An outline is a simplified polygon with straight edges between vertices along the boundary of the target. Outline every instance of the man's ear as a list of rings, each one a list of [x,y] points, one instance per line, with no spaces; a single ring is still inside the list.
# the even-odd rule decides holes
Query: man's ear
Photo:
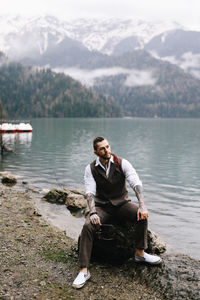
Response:
[[[94,154],[97,155],[96,149],[95,151],[94,149]]]

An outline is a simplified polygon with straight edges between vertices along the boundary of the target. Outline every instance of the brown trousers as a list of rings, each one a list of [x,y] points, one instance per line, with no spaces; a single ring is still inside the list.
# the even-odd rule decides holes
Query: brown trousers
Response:
[[[112,223],[112,220],[117,220],[121,222],[128,221],[135,224],[135,244],[137,249],[147,249],[147,235],[148,221],[146,220],[137,221],[137,214],[138,206],[131,202],[127,202],[119,207],[114,206],[110,203],[106,204],[105,206],[97,207],[96,208],[97,213],[100,218],[102,224]],[[81,233],[79,249],[79,263],[81,268],[89,267],[94,238],[95,233],[98,229],[98,225],[93,225],[90,221],[89,215],[86,220]]]

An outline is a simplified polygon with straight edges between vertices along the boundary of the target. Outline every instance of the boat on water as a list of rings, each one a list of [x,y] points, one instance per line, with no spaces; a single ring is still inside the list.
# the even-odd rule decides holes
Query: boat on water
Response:
[[[33,129],[30,123],[29,122],[27,123],[23,122],[17,123],[9,123],[11,122],[7,123],[5,122],[1,124],[0,125],[0,133],[17,133],[28,132],[32,132]]]

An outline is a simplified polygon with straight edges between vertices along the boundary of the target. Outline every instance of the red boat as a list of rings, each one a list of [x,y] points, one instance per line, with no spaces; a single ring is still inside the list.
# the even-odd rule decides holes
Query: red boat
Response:
[[[25,123],[19,122],[21,123],[12,124],[14,123],[4,123],[0,124],[0,133],[15,133],[19,132],[17,133],[26,132],[32,132],[32,127],[30,123]]]

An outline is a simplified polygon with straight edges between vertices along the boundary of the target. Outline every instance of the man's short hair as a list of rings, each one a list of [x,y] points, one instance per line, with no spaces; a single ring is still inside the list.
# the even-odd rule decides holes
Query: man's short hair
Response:
[[[94,150],[97,150],[97,145],[98,143],[103,141],[104,140],[106,139],[102,136],[97,136],[93,141],[93,146]]]

